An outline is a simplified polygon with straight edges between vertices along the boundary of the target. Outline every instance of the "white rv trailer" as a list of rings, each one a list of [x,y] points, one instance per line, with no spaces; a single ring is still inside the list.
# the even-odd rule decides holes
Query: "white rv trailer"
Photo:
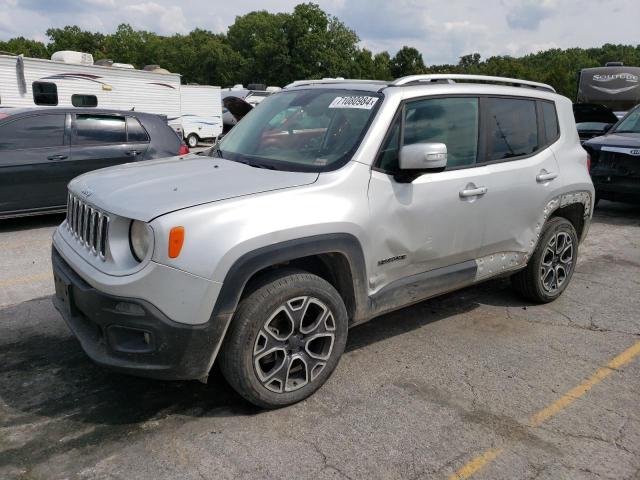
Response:
[[[135,69],[129,65],[115,64],[111,66],[94,65],[92,55],[78,52],[56,52],[53,56],[57,61],[16,56],[0,55],[0,106],[22,107],[45,106],[59,106],[94,107],[139,111],[165,115],[169,120],[169,124],[180,133],[182,129],[180,124],[181,110],[181,88],[180,75],[175,73],[161,73]]]
[[[189,147],[196,147],[200,140],[211,139],[215,139],[222,134],[222,108],[221,91],[220,87],[195,85],[182,85],[180,90],[181,102],[181,116],[180,118],[184,137]]]

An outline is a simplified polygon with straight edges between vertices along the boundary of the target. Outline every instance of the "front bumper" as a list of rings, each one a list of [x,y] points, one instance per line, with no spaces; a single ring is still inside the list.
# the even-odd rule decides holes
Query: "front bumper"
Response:
[[[595,172],[592,177],[597,196],[608,200],[632,203],[640,203],[640,178],[619,176],[602,174]]]
[[[88,284],[68,265],[54,247],[52,251],[52,262],[56,292],[54,304],[90,358],[98,364],[123,372],[141,376],[171,380],[204,379],[208,374],[224,334],[227,323],[223,318],[212,319],[203,324],[189,325],[174,322],[147,301],[110,295],[99,291]]]

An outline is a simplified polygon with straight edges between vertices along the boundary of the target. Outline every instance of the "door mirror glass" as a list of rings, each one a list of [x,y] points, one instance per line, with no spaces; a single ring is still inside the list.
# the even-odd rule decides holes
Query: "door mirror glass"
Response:
[[[416,170],[445,169],[447,162],[447,146],[443,143],[415,143],[410,145],[403,145],[400,151],[400,156],[399,161],[401,170]]]

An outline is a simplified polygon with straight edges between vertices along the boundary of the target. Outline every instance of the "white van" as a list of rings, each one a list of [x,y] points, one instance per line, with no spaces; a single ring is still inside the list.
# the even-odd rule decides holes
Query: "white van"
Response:
[[[183,85],[180,90],[181,108],[182,113],[180,118],[183,131],[184,138],[190,148],[194,148],[202,140],[214,140],[222,134],[222,108],[221,91],[220,87],[195,85]]]

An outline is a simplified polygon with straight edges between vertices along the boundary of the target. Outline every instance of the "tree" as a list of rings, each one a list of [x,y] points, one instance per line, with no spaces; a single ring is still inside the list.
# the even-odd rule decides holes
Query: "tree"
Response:
[[[391,61],[391,73],[396,78],[409,75],[425,73],[426,69],[421,55],[419,51],[413,47],[403,46],[396,54]]]
[[[63,28],[49,28],[46,33],[50,40],[48,45],[48,49],[51,54],[57,51],[66,50],[73,50],[91,53],[96,57],[101,58],[104,47],[105,36],[100,33],[95,33],[83,30],[79,26],[66,26]]]
[[[22,37],[18,37],[5,41],[0,41],[0,52],[3,52],[17,55],[22,54],[29,57],[40,58],[49,58],[49,51],[44,43]]]

